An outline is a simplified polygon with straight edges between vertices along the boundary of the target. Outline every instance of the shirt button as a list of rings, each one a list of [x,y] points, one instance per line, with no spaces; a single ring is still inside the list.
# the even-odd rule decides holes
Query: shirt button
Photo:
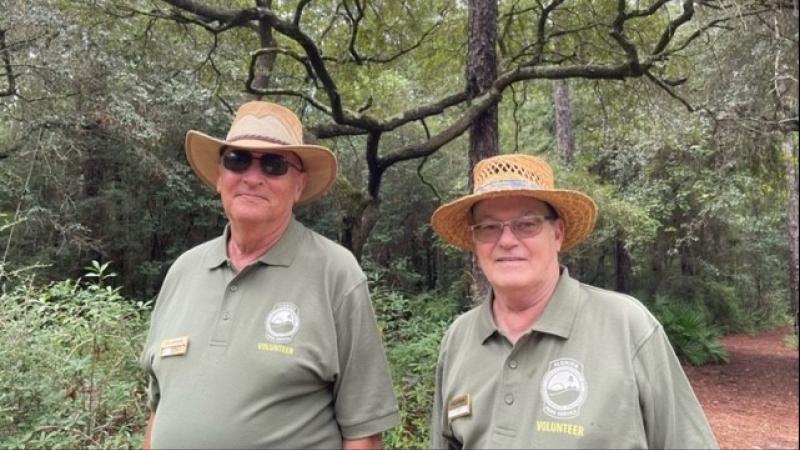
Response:
[[[515,360],[510,360],[508,363],[509,368],[514,369],[516,369],[518,366],[518,362]]]
[[[231,285],[230,288],[231,291],[233,292],[237,291],[238,287],[237,285]]]
[[[514,403],[514,399],[513,395],[509,394],[507,394],[504,399],[506,404],[511,405]]]
[[[229,312],[225,312],[223,315],[223,320],[227,321],[228,320],[231,318],[231,313]]]

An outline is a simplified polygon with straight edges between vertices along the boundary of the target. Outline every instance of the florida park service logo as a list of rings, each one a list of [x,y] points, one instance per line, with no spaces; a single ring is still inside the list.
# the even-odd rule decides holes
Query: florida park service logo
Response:
[[[291,342],[293,338],[298,331],[300,326],[300,320],[298,312],[298,307],[292,303],[278,303],[273,308],[266,318],[265,324],[266,328],[266,337],[269,341],[283,344]]]
[[[550,362],[547,371],[542,379],[540,390],[543,401],[543,410],[545,414],[556,419],[568,419],[577,417],[580,413],[580,409],[586,399],[587,393],[587,387],[582,364],[574,359],[564,358]]]

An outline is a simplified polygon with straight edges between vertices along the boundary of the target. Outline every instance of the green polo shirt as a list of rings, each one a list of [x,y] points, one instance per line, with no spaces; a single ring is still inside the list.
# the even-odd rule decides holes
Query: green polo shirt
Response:
[[[490,299],[459,317],[451,326],[442,341],[437,369],[432,424],[432,447],[437,448],[716,448],[717,444],[698,402],[661,326],[645,307],[632,297],[582,284],[571,278],[563,268],[559,282],[541,316],[514,346],[498,331],[493,319]]]
[[[364,275],[350,252],[293,220],[281,238],[264,256],[237,273],[233,271],[226,255],[226,234],[183,253],[169,270],[157,300],[141,362],[150,377],[150,407],[155,413],[152,431],[153,448],[336,448],[342,446],[342,438],[359,438],[381,432],[399,423],[399,414]]]

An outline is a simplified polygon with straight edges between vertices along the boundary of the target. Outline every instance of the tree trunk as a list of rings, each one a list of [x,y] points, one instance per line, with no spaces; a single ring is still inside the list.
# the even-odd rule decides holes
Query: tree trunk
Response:
[[[360,261],[368,236],[375,224],[376,219],[368,223],[368,218],[373,217],[377,217],[377,205],[370,206],[370,201],[363,193],[350,190],[353,187],[348,183],[342,183],[338,185],[338,207],[342,212],[338,238],[339,243],[352,252],[355,257]]]
[[[350,250],[360,262],[367,241],[379,218],[380,206],[381,201],[379,196],[382,177],[387,168],[381,164],[378,154],[381,133],[370,133],[367,139],[367,155],[368,179],[366,192],[356,192],[348,182],[340,185],[340,192],[345,204],[345,216],[342,221],[342,229],[340,233],[340,243]]]
[[[259,55],[256,64],[256,70],[252,85],[253,88],[264,90],[269,87],[270,77],[275,63],[276,55],[275,51],[265,54]],[[272,32],[272,28],[266,20],[260,20],[258,27],[259,44],[262,49],[276,46]],[[272,0],[257,0],[257,6],[271,10]],[[253,95],[255,100],[260,99],[262,95]]]
[[[93,259],[103,262],[103,255],[98,247],[94,243],[102,240],[108,223],[108,204],[105,199],[106,175],[110,173],[109,166],[115,147],[106,132],[107,120],[103,107],[92,100],[108,93],[107,79],[101,65],[97,64],[88,68],[91,74],[96,76],[90,81],[80,84],[75,99],[80,123],[76,130],[75,142],[80,142],[80,167],[81,193],[77,202],[80,222],[88,231],[84,238],[90,244],[82,249],[78,266],[73,273],[82,275],[82,267]]]
[[[467,87],[470,97],[475,97],[486,91],[496,79],[497,7],[497,0],[469,0],[468,25],[468,44],[466,72]],[[472,169],[478,161],[499,154],[498,141],[497,108],[495,104],[476,118],[469,129],[469,170],[468,175],[470,191],[473,187]],[[489,284],[473,256],[471,269],[472,277],[472,292],[468,301],[474,305],[482,300],[489,289]]]
[[[467,87],[470,97],[476,97],[490,88],[496,77],[497,5],[496,0],[469,0],[469,11],[468,46],[466,70]],[[469,129],[469,188],[473,187],[472,169],[478,161],[499,154],[498,141],[497,110],[496,105],[488,109],[476,118]]]
[[[552,81],[553,91],[556,139],[559,152],[565,164],[571,165],[574,158],[574,136],[572,128],[571,115],[571,108],[568,85],[566,80],[562,79],[557,79]]]
[[[794,145],[792,133],[786,132],[781,146],[786,163],[786,175],[788,192],[787,199],[787,223],[789,254],[790,305],[794,314],[795,333],[797,334],[798,330],[798,296],[799,292],[798,287],[800,276],[798,272],[800,263],[800,251],[798,247],[798,153],[798,148]]]
[[[359,261],[361,260],[366,242],[378,220],[379,216],[379,210],[380,200],[371,197],[366,204],[366,206],[363,210],[357,227],[357,232],[353,233],[352,246],[350,249],[354,255]]]
[[[794,332],[798,336],[798,324],[800,312],[798,308],[798,284],[799,280],[798,267],[800,258],[798,244],[798,150],[795,144],[798,137],[798,122],[797,118],[798,100],[797,47],[796,47],[798,4],[795,0],[792,17],[780,17],[776,15],[773,19],[775,41],[778,45],[774,63],[773,92],[777,114],[777,122],[781,135],[781,148],[786,166],[787,198],[787,227],[789,254],[790,307],[794,314]],[[784,52],[784,48],[788,44],[789,52]]]

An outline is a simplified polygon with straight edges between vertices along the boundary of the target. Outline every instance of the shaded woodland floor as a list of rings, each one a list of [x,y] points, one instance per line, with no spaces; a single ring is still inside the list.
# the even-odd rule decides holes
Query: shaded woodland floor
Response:
[[[782,338],[791,332],[791,328],[783,328],[755,336],[743,335],[730,335],[722,338],[722,342],[729,351],[730,363],[722,365],[709,365],[698,367],[685,367],[686,373],[702,405],[721,448],[758,449],[798,448],[798,351],[785,346]]]

